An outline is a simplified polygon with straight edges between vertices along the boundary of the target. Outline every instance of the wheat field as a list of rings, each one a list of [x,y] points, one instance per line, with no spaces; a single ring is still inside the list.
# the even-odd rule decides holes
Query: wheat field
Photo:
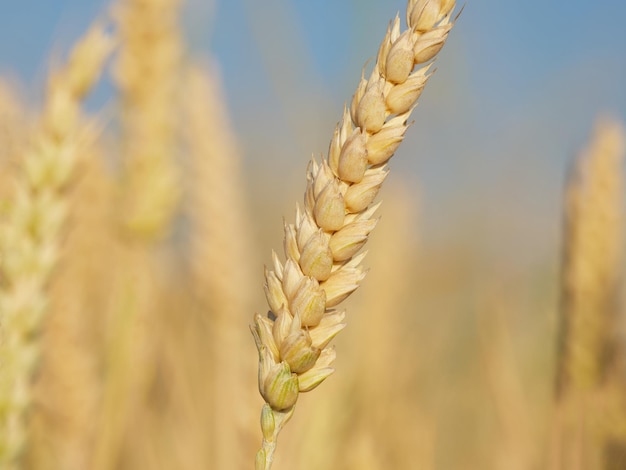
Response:
[[[613,96],[613,110],[601,100],[592,112],[580,105],[579,139],[569,139],[541,108],[528,111],[541,130],[520,142],[507,134],[507,124],[521,133],[535,129],[515,118],[511,102],[494,112],[487,101],[474,108],[467,62],[480,60],[472,30],[485,6],[437,0],[338,2],[336,11],[284,0],[266,4],[164,0],[112,0],[82,12],[91,19],[72,26],[73,38],[61,31],[33,78],[25,79],[4,63],[0,68],[0,470],[198,470],[202,469],[403,470],[616,470],[626,468],[626,333],[624,274],[626,125],[622,95]],[[310,14],[312,39],[326,45],[306,54],[294,11]],[[484,134],[468,111],[493,112],[502,125]],[[319,53],[336,56],[350,77],[334,76],[337,64],[319,73]],[[336,41],[315,33],[311,23],[320,20],[339,31]],[[255,43],[256,60],[235,54],[239,41]],[[206,27],[214,31],[216,52],[199,47]],[[532,154],[513,160],[530,149],[562,155],[541,163]],[[230,48],[220,49],[220,31],[228,26]],[[505,154],[501,163],[488,157],[494,150]]]

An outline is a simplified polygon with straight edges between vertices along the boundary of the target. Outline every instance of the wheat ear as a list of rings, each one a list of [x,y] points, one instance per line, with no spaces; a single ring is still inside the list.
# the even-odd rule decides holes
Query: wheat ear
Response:
[[[606,390],[609,386],[616,359],[617,303],[618,286],[622,275],[623,237],[623,163],[626,140],[621,125],[607,120],[598,123],[589,147],[581,154],[567,188],[565,221],[560,343],[557,375],[557,417],[553,455],[555,468],[604,468],[608,439],[607,429],[614,417],[602,410],[606,407]]]
[[[100,26],[94,26],[75,47],[66,65],[50,77],[44,109],[40,125],[31,137],[30,145],[22,159],[13,199],[0,234],[3,283],[0,289],[0,318],[2,325],[2,344],[0,348],[0,361],[2,368],[0,379],[0,468],[15,469],[27,439],[26,415],[31,399],[31,378],[38,359],[39,347],[35,336],[40,326],[48,304],[47,284],[58,258],[67,209],[67,202],[64,192],[71,180],[86,139],[93,139],[93,131],[80,122],[80,102],[96,81],[113,44],[111,39]]]
[[[366,274],[360,265],[366,253],[359,253],[378,221],[372,217],[377,207],[373,202],[388,172],[386,164],[400,144],[408,127],[407,121],[429,77],[430,65],[414,69],[434,58],[443,46],[452,27],[451,16],[455,0],[409,0],[406,14],[408,29],[401,32],[399,16],[391,23],[379,49],[375,66],[369,80],[362,77],[350,105],[337,126],[330,144],[328,157],[319,163],[313,159],[309,165],[303,209],[297,208],[295,224],[285,224],[284,252],[287,261],[283,264],[273,252],[273,269],[265,272],[265,291],[270,310],[267,317],[256,313],[252,330],[259,354],[259,390],[265,401],[261,414],[262,446],[256,457],[256,470],[270,470],[272,463],[278,434],[292,415],[299,394],[314,389],[333,372],[334,348],[328,344],[345,326],[345,311],[335,308],[357,288]]]
[[[567,390],[589,390],[599,387],[605,377],[613,341],[611,337],[613,317],[616,313],[616,294],[621,275],[621,263],[623,252],[623,163],[626,140],[621,125],[604,119],[597,124],[594,137],[588,149],[582,153],[567,189],[566,204],[564,263],[562,278],[562,314],[561,349],[559,375],[559,392],[563,394]]]
[[[103,364],[101,354],[106,328],[105,315],[112,284],[110,271],[104,268],[113,253],[114,234],[111,229],[114,189],[112,178],[107,172],[100,146],[96,142],[82,151],[83,161],[76,182],[67,190],[68,226],[64,239],[62,259],[49,286],[49,309],[40,340],[42,355],[34,387],[37,406],[33,411],[31,434],[27,463],[34,468],[47,468],[44,462],[52,460],[65,470],[82,470],[90,467],[95,440],[97,419],[103,382],[101,372]]]
[[[122,219],[126,234],[141,241],[151,242],[164,236],[174,215],[179,197],[178,183],[179,175],[173,157],[176,147],[175,124],[175,103],[178,78],[183,47],[177,22],[180,0],[120,0],[113,10],[120,36],[120,53],[114,69],[114,76],[120,91],[122,112],[122,126],[124,142],[124,167]]]

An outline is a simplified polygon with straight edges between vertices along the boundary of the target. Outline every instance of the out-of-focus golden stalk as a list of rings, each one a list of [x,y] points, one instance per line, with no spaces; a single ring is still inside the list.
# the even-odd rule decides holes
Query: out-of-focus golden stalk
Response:
[[[510,331],[506,323],[506,308],[499,296],[485,306],[479,306],[480,313],[478,319],[481,325],[481,356],[498,422],[498,438],[493,448],[494,468],[502,470],[526,470],[536,465],[536,450],[533,446],[530,407],[524,392],[524,388],[520,375],[520,368],[516,362]]]
[[[383,222],[372,237],[368,261],[371,271],[366,281],[370,288],[365,288],[356,302],[355,310],[359,312],[359,321],[354,323],[354,331],[348,331],[343,344],[349,343],[347,361],[355,366],[349,371],[352,383],[352,391],[359,390],[356,396],[346,393],[343,406],[350,403],[351,413],[345,429],[346,441],[338,453],[338,464],[331,467],[349,470],[363,468],[381,470],[389,468],[417,468],[425,470],[434,468],[434,431],[419,408],[421,404],[413,387],[423,379],[416,376],[420,361],[411,315],[407,315],[414,307],[410,298],[414,285],[418,240],[416,231],[417,191],[409,189],[406,181],[399,180],[385,196],[385,204],[381,212]],[[363,344],[372,345],[363,349]]]
[[[428,79],[430,65],[424,65],[436,56],[443,46],[453,25],[451,15],[455,5],[454,0],[409,0],[406,15],[408,28],[401,32],[399,16],[392,22],[381,44],[374,69],[369,79],[361,78],[350,107],[336,127],[327,158],[318,163],[314,159],[308,167],[304,206],[297,210],[295,224],[285,224],[284,251],[286,259],[285,264],[273,253],[273,270],[266,270],[266,297],[271,310],[268,315],[255,315],[253,333],[259,353],[259,390],[265,401],[261,414],[262,446],[256,457],[256,470],[270,470],[278,434],[292,414],[299,394],[314,389],[332,373],[335,351],[329,344],[335,335],[345,327],[345,311],[335,308],[357,288],[365,275],[360,264],[365,255],[360,252],[378,221],[373,217],[377,207],[373,202],[388,172],[386,164],[401,143],[408,127],[407,121]]]
[[[625,140],[623,128],[617,123],[605,119],[598,122],[592,142],[580,157],[567,189],[564,250],[564,263],[562,275],[562,303],[560,341],[558,368],[557,397],[561,424],[555,450],[561,468],[573,469],[578,468],[593,469],[605,467],[606,427],[600,407],[602,389],[608,384],[614,361],[616,342],[617,288],[622,275],[624,206],[623,201],[623,167]]]
[[[179,199],[178,173],[174,159],[176,148],[175,126],[176,118],[176,91],[180,88],[178,82],[181,63],[182,47],[178,23],[180,0],[120,0],[114,10],[120,35],[121,45],[114,75],[120,91],[123,147],[123,180],[121,214],[124,226],[130,236],[146,241],[151,241],[164,236],[167,232]]]
[[[196,65],[189,68],[186,79],[185,124],[190,169],[189,214],[191,225],[190,252],[189,258],[195,297],[208,325],[207,351],[212,359],[212,379],[210,399],[212,407],[210,419],[212,428],[212,468],[246,469],[254,454],[254,448],[245,446],[254,441],[250,423],[254,422],[254,364],[246,359],[244,351],[253,351],[246,328],[253,290],[253,255],[250,218],[246,205],[240,153],[231,127],[221,85],[216,69]]]
[[[131,446],[130,441],[134,426],[149,406],[148,392],[156,370],[156,349],[162,329],[158,312],[164,293],[168,268],[160,256],[157,242],[168,234],[179,200],[179,178],[174,156],[177,152],[176,122],[178,109],[176,101],[183,45],[178,24],[180,0],[118,0],[113,10],[120,40],[120,50],[114,69],[114,78],[118,86],[120,101],[122,172],[118,212],[122,225],[121,242],[112,258],[125,269],[115,271],[106,345],[106,379],[100,416],[99,432],[92,469],[103,470],[118,466]]]
[[[60,255],[61,237],[66,223],[67,203],[65,190],[72,179],[86,143],[94,137],[92,127],[81,121],[80,102],[96,81],[113,46],[113,42],[100,25],[95,25],[75,47],[66,65],[50,75],[46,99],[40,124],[31,137],[28,147],[20,162],[20,169],[11,203],[0,234],[3,283],[0,292],[0,318],[3,340],[0,349],[0,361],[3,365],[0,380],[0,467],[8,469],[17,468],[21,454],[27,442],[26,417],[31,401],[31,385],[32,375],[39,356],[39,343],[36,337],[48,305],[47,283]]]
[[[171,267],[167,261],[156,256],[152,246],[120,242],[119,237],[108,258],[124,269],[115,269],[112,274],[112,285],[108,308],[104,360],[105,383],[102,392],[102,403],[97,417],[99,421],[92,469],[97,470],[107,470],[120,465],[125,455],[134,451],[133,441],[146,439],[150,436],[134,434],[134,429],[152,405],[149,399],[151,388],[159,368],[158,346],[166,332],[162,315],[164,299],[169,295],[167,289],[175,285]],[[179,313],[172,308],[166,313],[170,315]]]
[[[352,366],[333,386],[332,394],[325,389],[320,394],[323,401],[310,408],[302,407],[299,412],[304,423],[296,436],[286,436],[289,460],[281,453],[283,465],[288,468],[311,470],[322,468],[357,469],[419,468],[425,470],[434,468],[434,431],[420,409],[421,404],[414,386],[421,379],[416,377],[419,361],[411,313],[414,306],[410,298],[413,290],[417,240],[415,215],[417,194],[401,184],[395,184],[386,195],[381,217],[385,221],[372,237],[368,262],[371,269],[366,282],[377,289],[365,289],[352,305],[359,318],[340,340],[345,353],[345,363]],[[371,348],[362,349],[362,344],[371,344]]]
[[[621,275],[623,250],[623,165],[625,142],[624,132],[618,123],[605,120],[598,122],[593,140],[588,148],[581,156],[567,190],[564,264],[562,282],[562,318],[563,324],[559,374],[559,393],[564,393],[568,390],[590,390],[600,385],[606,375],[613,343],[613,320],[616,308],[616,292]]]

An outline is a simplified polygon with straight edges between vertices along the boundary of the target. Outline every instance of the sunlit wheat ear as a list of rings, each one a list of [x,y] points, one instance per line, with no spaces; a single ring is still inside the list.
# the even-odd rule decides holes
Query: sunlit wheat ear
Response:
[[[166,235],[179,199],[179,177],[174,157],[176,150],[175,126],[176,122],[176,97],[179,84],[182,49],[180,31],[177,23],[181,1],[177,0],[119,0],[113,9],[119,31],[121,45],[115,68],[114,77],[120,92],[123,147],[122,222],[128,236],[149,243]]]
[[[1,268],[3,281],[0,291],[0,323],[2,327],[0,390],[0,468],[14,469],[27,442],[26,419],[31,400],[31,379],[39,356],[39,344],[36,336],[46,312],[48,303],[47,284],[58,260],[67,211],[66,188],[73,179],[77,164],[81,158],[85,143],[94,138],[92,125],[81,120],[80,103],[96,81],[113,46],[112,40],[100,26],[94,26],[75,47],[66,64],[50,74],[45,104],[39,124],[30,137],[29,146],[22,157],[13,196],[0,233]]]
[[[299,394],[313,389],[332,373],[335,350],[329,344],[333,337],[345,327],[345,312],[337,307],[358,287],[365,275],[361,262],[365,254],[360,252],[377,223],[374,216],[377,206],[373,202],[388,172],[385,165],[401,143],[408,126],[407,121],[429,77],[430,64],[415,68],[433,59],[442,47],[452,26],[451,17],[455,2],[438,0],[409,1],[406,14],[408,29],[401,31],[399,16],[390,25],[379,49],[374,69],[368,79],[362,76],[349,107],[336,127],[327,158],[309,163],[303,208],[297,208],[295,223],[285,225],[284,252],[286,260],[283,264],[274,252],[272,269],[266,269],[266,295],[270,310],[268,315],[256,314],[252,330],[259,353],[259,390],[266,403],[263,408],[261,423],[263,442],[256,459],[256,470],[270,470],[278,434],[292,414]]]

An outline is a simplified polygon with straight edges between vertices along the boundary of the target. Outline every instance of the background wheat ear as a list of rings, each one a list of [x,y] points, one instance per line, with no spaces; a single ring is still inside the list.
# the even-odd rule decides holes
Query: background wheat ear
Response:
[[[91,459],[97,433],[97,418],[103,385],[102,369],[107,307],[112,285],[110,273],[105,269],[115,240],[112,221],[114,193],[113,179],[105,167],[101,146],[93,142],[84,152],[85,158],[76,182],[68,190],[68,227],[61,253],[61,260],[49,287],[49,312],[41,333],[41,361],[34,386],[36,406],[31,416],[31,437],[25,468],[79,470],[91,467]]]
[[[428,62],[434,58],[443,46],[453,25],[451,16],[456,2],[447,0],[409,0],[406,13],[407,30],[401,30],[399,16],[391,23],[380,46],[374,68],[368,80],[362,76],[352,100],[335,130],[327,157],[320,162],[312,160],[309,166],[303,207],[297,209],[295,224],[285,224],[284,252],[286,260],[283,264],[274,252],[272,269],[266,269],[266,295],[270,310],[268,315],[255,315],[253,333],[259,354],[259,390],[265,401],[261,414],[262,446],[256,457],[256,470],[270,470],[278,434],[292,415],[299,394],[313,389],[332,373],[335,350],[329,344],[333,337],[345,327],[345,311],[335,308],[356,289],[365,276],[361,263],[365,253],[359,253],[377,223],[374,200],[388,172],[386,164],[401,143],[408,126],[407,121],[430,75]]]
[[[597,121],[593,137],[587,149],[582,152],[571,174],[566,193],[566,208],[563,269],[562,274],[562,328],[558,392],[576,389],[582,390],[595,388],[605,380],[611,363],[614,321],[618,305],[618,287],[622,278],[624,205],[623,200],[623,167],[625,144],[624,130],[618,122],[604,118]]]
[[[66,190],[75,177],[75,170],[82,157],[86,142],[94,140],[94,126],[81,119],[81,102],[98,78],[114,44],[101,25],[96,25],[76,44],[67,62],[49,75],[44,107],[39,120],[18,163],[19,167],[13,194],[0,235],[1,266],[3,281],[0,291],[0,322],[2,326],[2,345],[0,352],[2,371],[0,378],[0,467],[8,469],[18,468],[20,458],[28,441],[26,419],[32,401],[31,380],[39,358],[39,345],[37,337],[48,307],[48,284],[59,257],[62,237],[66,224],[67,205]]]
[[[177,93],[181,67],[183,43],[178,22],[181,4],[180,0],[120,0],[114,5],[113,13],[120,36],[120,50],[114,69],[114,78],[119,90],[121,104],[123,168],[121,199],[121,224],[124,235],[137,242],[149,244],[167,235],[179,201],[179,173],[174,157],[176,150],[175,119],[177,115]]]
[[[162,326],[158,319],[159,306],[166,295],[165,287],[169,282],[162,241],[170,234],[179,201],[180,189],[179,173],[175,159],[177,144],[175,120],[178,115],[177,90],[183,44],[178,23],[181,3],[177,0],[117,0],[112,7],[112,14],[119,39],[119,50],[113,65],[113,77],[119,95],[121,172],[116,203],[118,244],[110,256],[125,269],[114,270],[105,354],[105,383],[92,469],[107,469],[120,464],[128,452],[128,437],[149,407],[147,395],[157,370],[156,357]]]
[[[561,329],[559,339],[557,374],[557,406],[556,441],[554,447],[554,468],[607,468],[607,446],[611,432],[607,422],[624,413],[606,410],[613,379],[616,375],[618,316],[618,286],[623,277],[624,198],[623,164],[626,141],[623,127],[617,122],[605,118],[598,121],[590,144],[581,154],[571,175],[566,192],[565,222],[562,279]]]

